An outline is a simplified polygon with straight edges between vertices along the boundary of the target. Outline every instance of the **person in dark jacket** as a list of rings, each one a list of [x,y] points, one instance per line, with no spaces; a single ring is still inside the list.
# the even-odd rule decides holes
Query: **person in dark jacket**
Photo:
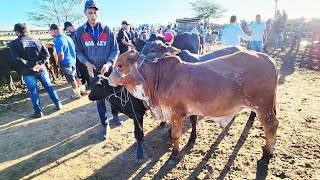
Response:
[[[87,0],[85,3],[85,8],[84,12],[88,20],[88,21],[77,29],[75,36],[76,55],[81,62],[86,65],[90,77],[96,76],[100,73],[104,74],[110,69],[113,63],[117,59],[119,52],[118,45],[114,34],[108,26],[104,25],[98,21],[98,8],[95,1],[91,0]],[[97,100],[97,107],[102,126],[101,127],[99,139],[101,140],[105,140],[110,130],[108,119],[108,115],[107,108],[110,109],[110,104],[108,101],[106,106],[106,100]],[[119,117],[117,111],[112,107],[111,107],[113,118],[113,120],[121,124],[123,124]]]
[[[77,76],[81,79],[81,83],[84,85],[87,84],[90,88],[90,79],[86,66],[82,63],[80,62],[78,58],[76,58],[76,60]],[[64,29],[73,40],[75,43],[75,34],[76,28],[73,26],[71,22],[65,22],[64,25]]]
[[[61,102],[58,97],[58,96],[51,83],[45,64],[50,57],[50,55],[46,47],[40,41],[33,38],[28,35],[27,25],[20,23],[14,25],[14,30],[18,38],[10,42],[10,52],[15,65],[20,67],[22,72],[23,77],[29,91],[31,100],[33,105],[34,113],[30,118],[39,118],[43,116],[40,100],[38,92],[37,80],[39,80],[44,88],[48,93],[55,105],[57,110],[60,110],[62,106]]]
[[[134,45],[132,43],[131,38],[131,34],[129,32],[129,25],[131,25],[126,22],[128,21],[123,21],[121,24],[122,28],[119,31],[117,37],[117,41],[119,46],[120,54],[124,54],[122,53],[126,52],[131,49],[135,49]]]

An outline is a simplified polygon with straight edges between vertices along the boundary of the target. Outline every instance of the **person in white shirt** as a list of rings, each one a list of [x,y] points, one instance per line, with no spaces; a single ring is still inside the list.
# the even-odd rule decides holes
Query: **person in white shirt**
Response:
[[[267,36],[266,27],[266,23],[265,23],[261,21],[261,17],[258,13],[258,15],[256,15],[256,21],[249,26],[249,30],[251,33],[251,50],[257,51],[258,52],[262,52],[263,46],[264,42],[263,44],[264,38],[266,41],[266,34]]]
[[[241,38],[247,41],[251,40],[251,37],[247,36],[240,27],[236,24],[237,20],[236,16],[232,15],[230,19],[230,24],[224,28],[222,32],[221,43],[227,46],[240,46],[240,38]]]

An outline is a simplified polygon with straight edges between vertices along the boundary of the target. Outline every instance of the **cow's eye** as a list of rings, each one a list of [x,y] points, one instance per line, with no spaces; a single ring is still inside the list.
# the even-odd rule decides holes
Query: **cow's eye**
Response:
[[[120,70],[122,69],[122,65],[119,65],[117,66],[119,71]]]

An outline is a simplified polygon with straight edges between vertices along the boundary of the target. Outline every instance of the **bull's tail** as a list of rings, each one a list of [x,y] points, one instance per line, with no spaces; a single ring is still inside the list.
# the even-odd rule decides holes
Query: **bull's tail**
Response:
[[[277,112],[276,109],[276,93],[274,96],[273,109],[275,116]]]

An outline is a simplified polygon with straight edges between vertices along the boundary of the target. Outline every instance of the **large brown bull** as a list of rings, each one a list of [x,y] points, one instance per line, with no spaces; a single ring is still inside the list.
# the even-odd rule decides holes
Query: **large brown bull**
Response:
[[[266,144],[263,148],[263,153],[262,162],[268,162],[273,155],[278,123],[275,114],[275,104],[276,90],[278,79],[278,72],[274,61],[267,55],[250,51],[241,51],[209,61],[197,63],[189,63],[183,62],[178,56],[168,56],[156,63],[145,61],[136,51],[132,50],[119,56],[114,65],[114,70],[109,78],[109,82],[111,86],[124,85],[129,92],[134,96],[145,101],[157,119],[170,119],[172,130],[171,136],[173,143],[173,149],[170,159],[175,159],[179,152],[179,143],[182,130],[182,119],[187,116],[194,115],[199,115],[207,117],[211,117],[214,121],[218,122],[224,127],[228,125],[233,117],[244,108],[248,108],[253,111],[256,112],[263,126],[266,138]]]

